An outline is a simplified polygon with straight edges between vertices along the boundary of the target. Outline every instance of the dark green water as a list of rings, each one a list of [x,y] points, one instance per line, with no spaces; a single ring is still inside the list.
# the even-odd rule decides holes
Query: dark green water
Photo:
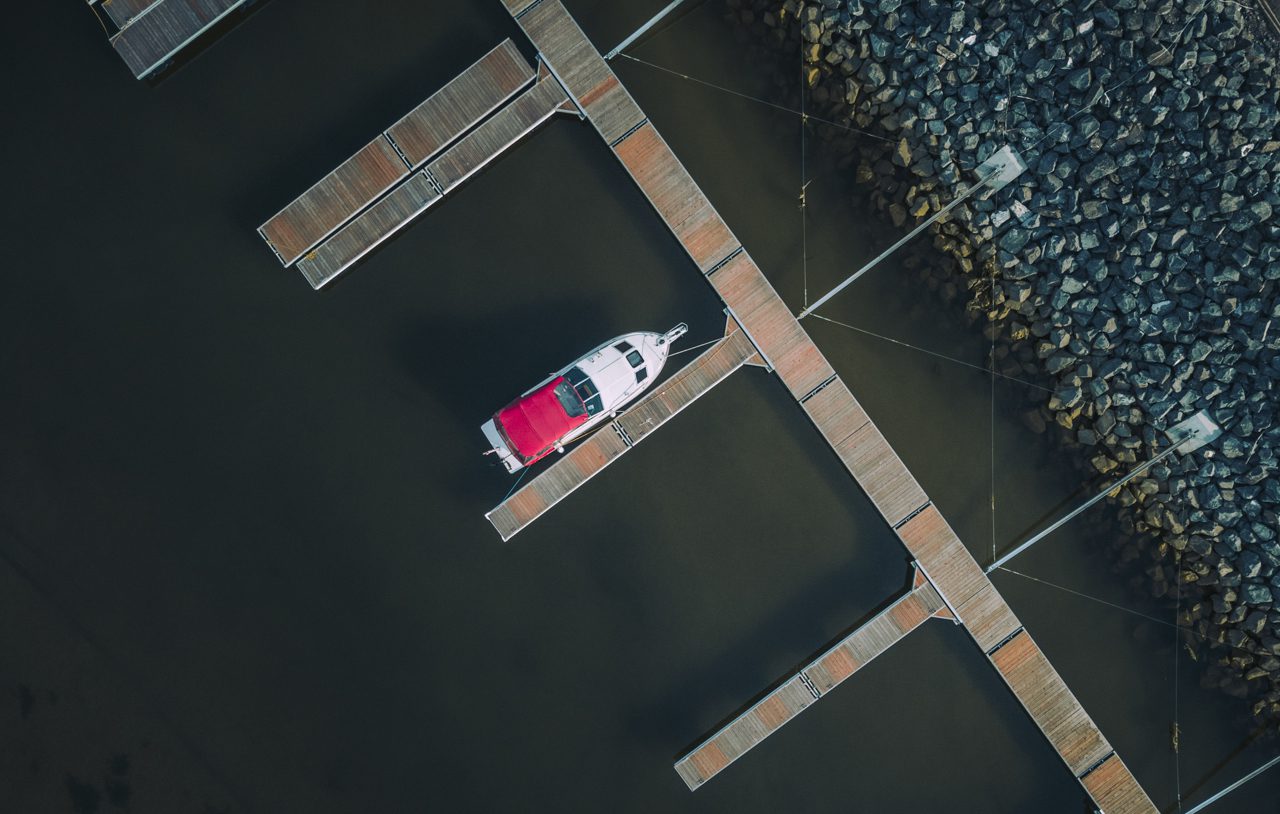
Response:
[[[126,756],[129,812],[677,811],[1083,812],[1083,794],[970,641],[948,623],[930,623],[692,796],[669,766],[678,753],[906,585],[906,554],[777,381],[755,368],[736,375],[506,546],[482,517],[511,482],[482,452],[479,422],[513,394],[608,335],[689,322],[689,345],[716,337],[724,320],[717,300],[588,125],[556,120],[322,294],[279,267],[253,228],[504,36],[525,43],[499,3],[272,1],[155,86],[133,81],[79,1],[23,10],[5,32],[6,288],[0,299],[0,686],[13,703],[0,708],[0,812],[111,810],[111,758]],[[1015,420],[1023,384],[996,386],[982,372],[820,321],[807,327],[981,561],[991,560],[993,453],[997,543],[1002,550],[1082,486],[1069,465]],[[799,130],[796,117],[621,59],[619,74],[791,305],[815,298],[893,238],[811,154],[807,270],[801,260]],[[1169,627],[1016,575],[995,582],[1162,809],[1175,802],[1173,633]],[[986,345],[953,311],[887,264],[823,310],[826,316],[981,366]],[[1274,745],[1238,750],[1248,731],[1241,705],[1197,686],[1198,669],[1183,657],[1178,675],[1182,790],[1193,802],[1273,755]],[[754,95],[761,83],[711,0],[632,51],[643,59]],[[1105,543],[1071,524],[1012,565],[1021,572],[1166,620],[1172,612],[1141,600],[1112,569]],[[665,3],[569,2],[594,42],[609,48]],[[1230,798],[1221,811],[1273,811],[1278,779],[1271,776]]]

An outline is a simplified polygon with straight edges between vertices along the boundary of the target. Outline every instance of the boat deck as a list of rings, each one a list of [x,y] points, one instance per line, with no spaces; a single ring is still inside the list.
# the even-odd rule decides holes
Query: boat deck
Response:
[[[657,132],[624,88],[559,0],[504,0],[505,5],[634,179],[678,241],[728,306],[730,313],[832,447],[834,451],[908,549],[940,597],[990,659],[1038,727],[1088,793],[1107,791],[1108,814],[1157,811],[1144,792],[1045,658],[1005,602],[900,459]],[[1107,768],[1106,782],[1085,782],[1097,768]],[[1000,657],[1000,642],[1012,642],[1015,649]]]
[[[725,337],[667,379],[658,384],[624,413],[575,446],[486,515],[505,541],[510,539],[552,507],[739,368],[752,361],[756,350],[741,331],[731,330]]]

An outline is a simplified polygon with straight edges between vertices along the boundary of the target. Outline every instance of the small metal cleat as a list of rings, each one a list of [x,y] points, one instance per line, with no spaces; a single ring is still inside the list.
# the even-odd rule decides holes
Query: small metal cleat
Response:
[[[1180,454],[1185,454],[1195,451],[1218,438],[1222,434],[1222,430],[1208,415],[1207,411],[1203,410],[1188,418],[1178,423],[1166,431],[1166,435]]]

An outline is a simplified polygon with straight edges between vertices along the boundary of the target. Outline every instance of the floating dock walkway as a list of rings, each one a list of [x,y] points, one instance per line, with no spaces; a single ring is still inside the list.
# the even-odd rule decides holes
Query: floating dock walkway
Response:
[[[1107,814],[1156,813],[1155,807],[992,584],[753,261],[559,0],[503,0],[545,63],[614,152],[699,269],[723,299],[742,332],[792,394],[899,537],[946,608],[964,626],[1096,805]]]
[[[508,39],[477,61],[259,227],[259,233],[286,267],[295,264],[314,289],[326,285],[557,112],[577,113],[559,83],[545,71],[535,71]]]
[[[164,67],[185,47],[231,13],[253,0],[88,0],[89,5],[117,30],[110,36],[110,42],[137,79],[142,79]]]
[[[743,365],[759,363],[755,347],[731,321],[726,336],[667,379],[657,385],[624,413],[579,443],[486,515],[505,541],[509,539],[649,435]]]
[[[929,619],[938,617],[955,620],[939,595],[917,569],[912,589],[864,624],[829,648],[796,674],[786,680],[678,761],[674,768],[691,790],[699,787],[816,701]]]

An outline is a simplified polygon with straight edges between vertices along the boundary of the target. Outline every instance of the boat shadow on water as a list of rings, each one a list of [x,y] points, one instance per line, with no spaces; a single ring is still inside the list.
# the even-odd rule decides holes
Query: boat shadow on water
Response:
[[[557,313],[574,315],[572,320],[549,319],[545,306],[519,305],[483,314],[424,318],[411,322],[398,331],[393,354],[411,378],[426,393],[445,423],[430,430],[434,434],[462,440],[444,445],[443,453],[463,451],[457,459],[441,461],[455,474],[448,480],[456,498],[492,508],[514,481],[495,455],[481,456],[487,447],[480,426],[503,406],[599,341],[632,328],[611,323],[602,304],[579,298],[569,298],[557,305]],[[525,483],[560,457],[553,455],[524,476]],[[465,381],[464,388],[451,385]]]

